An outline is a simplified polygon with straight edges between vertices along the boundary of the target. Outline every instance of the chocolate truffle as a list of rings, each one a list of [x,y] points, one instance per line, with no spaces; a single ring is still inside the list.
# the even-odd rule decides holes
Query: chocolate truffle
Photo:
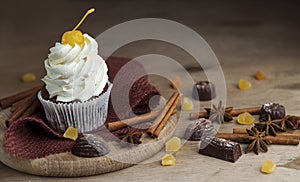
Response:
[[[239,144],[235,142],[233,142],[229,140],[218,138],[208,138],[204,140],[203,140],[200,145],[199,154],[201,154],[213,157],[227,161],[232,162],[233,162],[237,161],[242,154],[241,149]]]
[[[90,157],[88,158],[94,157],[98,157],[103,156],[109,153],[110,150],[109,147],[101,137],[93,134],[82,134],[75,142],[71,150],[72,154],[81,157]]]
[[[267,103],[263,105],[262,105],[260,113],[259,121],[268,121],[268,115],[270,115],[270,119],[273,120],[277,119],[281,119],[285,117],[285,108],[284,106],[277,103]]]
[[[202,101],[207,101],[211,100],[216,97],[215,87],[214,84],[208,81],[198,81],[193,87],[193,98]]]
[[[212,123],[210,120],[202,118],[201,118],[188,125],[188,127],[185,132],[184,138],[191,141],[199,141],[208,137],[214,137],[217,132]]]

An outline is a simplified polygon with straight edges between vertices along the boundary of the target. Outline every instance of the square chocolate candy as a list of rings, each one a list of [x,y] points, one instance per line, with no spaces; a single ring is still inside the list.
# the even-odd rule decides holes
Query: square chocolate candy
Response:
[[[200,143],[199,155],[200,154],[201,154],[213,157],[227,161],[232,162],[233,162],[237,161],[242,154],[240,146],[238,143],[223,139],[214,137],[215,138],[207,138]]]

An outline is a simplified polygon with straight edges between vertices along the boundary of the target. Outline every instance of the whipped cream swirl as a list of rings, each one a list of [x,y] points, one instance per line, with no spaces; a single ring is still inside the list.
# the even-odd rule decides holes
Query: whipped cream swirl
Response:
[[[67,44],[63,45],[57,42],[54,47],[50,48],[50,52],[47,59],[45,61],[45,68],[48,74],[41,80],[46,84],[46,88],[49,93],[50,98],[57,97],[56,100],[58,101],[65,102],[78,101],[83,102],[89,99],[94,96],[98,96],[103,90],[105,86],[108,81],[108,77],[107,73],[108,69],[106,64],[104,60],[98,55],[98,45],[96,41],[91,37],[87,34],[84,34],[84,44],[80,46],[76,44],[73,47]]]

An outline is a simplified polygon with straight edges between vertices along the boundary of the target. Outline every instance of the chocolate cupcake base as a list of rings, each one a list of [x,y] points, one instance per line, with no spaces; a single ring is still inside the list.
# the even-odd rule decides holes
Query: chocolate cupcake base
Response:
[[[108,104],[110,93],[112,87],[112,83],[108,83],[108,89],[99,96],[93,98],[87,101],[83,102],[60,103],[52,102],[54,101],[44,99],[40,91],[37,96],[41,103],[44,109],[49,126],[58,132],[63,133],[69,127],[73,127],[77,128],[79,133],[84,133],[96,129],[102,125],[103,125],[106,120],[108,108]]]

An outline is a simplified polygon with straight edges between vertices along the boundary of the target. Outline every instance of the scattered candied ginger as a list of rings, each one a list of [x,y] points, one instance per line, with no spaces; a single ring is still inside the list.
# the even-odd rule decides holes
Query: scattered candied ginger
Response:
[[[22,82],[27,83],[28,83],[32,82],[36,80],[36,78],[35,74],[31,73],[28,73],[24,74],[21,78]]]
[[[188,111],[194,110],[193,109],[194,107],[193,102],[190,98],[186,97],[184,97],[183,100],[183,102],[181,106],[181,110]]]
[[[162,157],[161,165],[164,166],[171,166],[175,165],[175,162],[176,160],[174,156],[170,154],[167,154]]]
[[[275,170],[276,166],[277,165],[272,162],[268,160],[265,160],[262,165],[261,170],[262,173],[270,174],[271,173]]]
[[[242,90],[246,90],[250,89],[252,85],[251,84],[249,81],[241,79],[239,82],[238,87],[238,88]]]
[[[172,138],[165,143],[165,151],[168,152],[176,152],[180,149],[181,145],[181,141],[178,137],[174,137]]]
[[[74,140],[75,141],[78,137],[78,129],[73,127],[68,127],[64,134],[63,135],[64,138],[68,138]]]
[[[246,125],[250,125],[254,122],[255,118],[249,113],[248,112],[244,112],[244,113],[238,115],[237,120],[238,123],[241,124]]]
[[[257,71],[255,75],[255,78],[258,80],[266,80],[266,78],[264,74],[262,72],[258,71]]]

